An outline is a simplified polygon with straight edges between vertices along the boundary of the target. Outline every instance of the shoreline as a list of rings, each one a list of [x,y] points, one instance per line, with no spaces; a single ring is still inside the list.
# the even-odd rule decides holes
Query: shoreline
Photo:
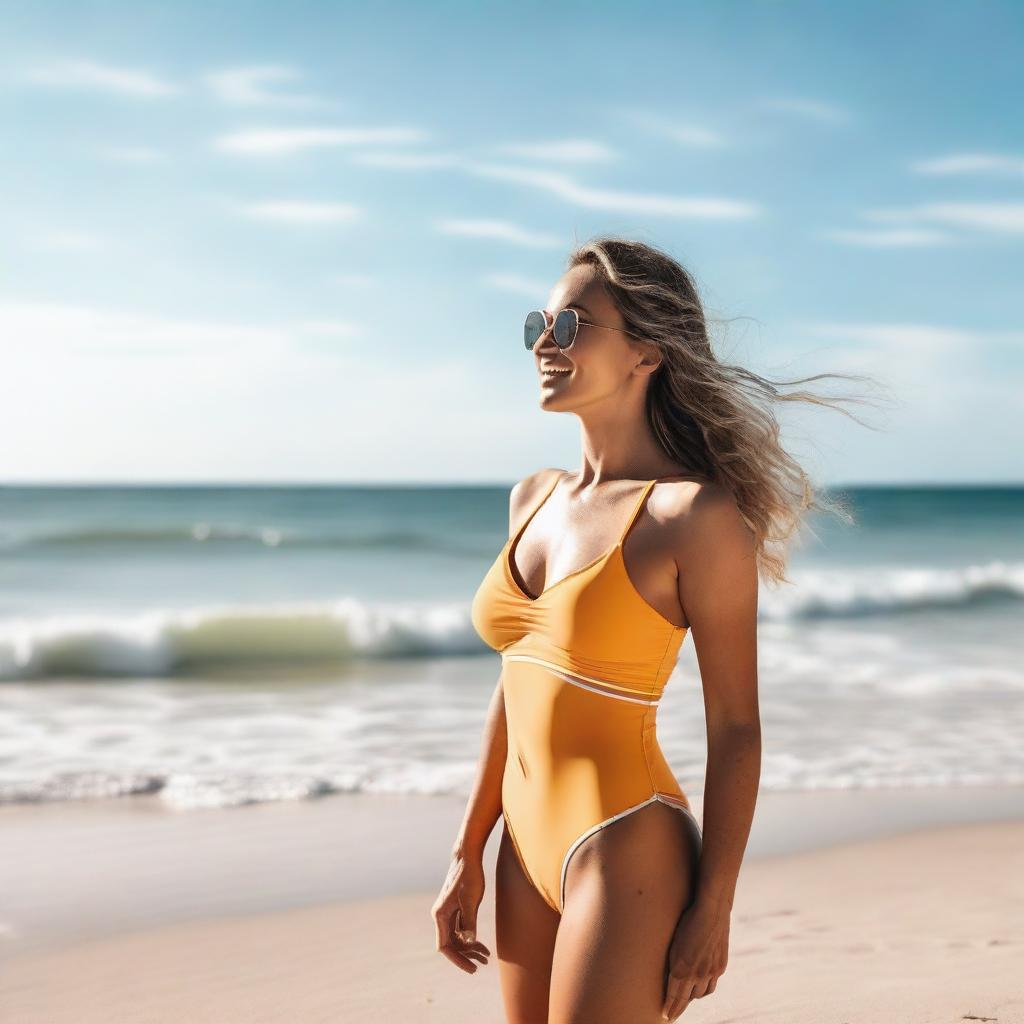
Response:
[[[178,811],[165,807],[155,795],[73,803],[0,806],[0,875],[7,884],[0,916],[0,953],[6,959],[57,950],[84,942],[191,922],[402,897],[438,889],[447,872],[450,846],[465,810],[464,796],[338,794],[310,801],[270,803],[231,808]],[[745,864],[948,827],[1024,820],[1024,786],[961,786],[904,789],[761,791],[745,856]],[[487,843],[484,859],[490,885],[501,827],[499,819]],[[691,798],[697,820],[703,822],[702,796]]]

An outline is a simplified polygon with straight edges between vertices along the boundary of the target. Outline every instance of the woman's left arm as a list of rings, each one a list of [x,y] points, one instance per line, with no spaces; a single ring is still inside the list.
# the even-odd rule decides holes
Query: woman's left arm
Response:
[[[678,592],[696,650],[703,690],[707,733],[707,758],[703,802],[703,840],[694,900],[681,917],[670,950],[665,1007],[666,1019],[674,1019],[691,999],[710,994],[727,964],[729,924],[735,889],[753,817],[759,784],[761,761],[761,733],[758,700],[756,632],[758,577],[754,538],[728,491],[717,485],[703,485],[681,517],[675,554],[679,569]]]

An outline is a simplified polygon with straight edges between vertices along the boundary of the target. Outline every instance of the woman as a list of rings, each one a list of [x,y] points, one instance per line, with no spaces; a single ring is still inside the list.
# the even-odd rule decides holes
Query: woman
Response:
[[[490,956],[474,932],[484,888],[483,849],[496,820],[504,818],[496,866],[496,938],[504,1000],[510,1024],[645,1024],[677,1018],[690,1000],[711,994],[727,964],[730,912],[758,792],[761,750],[756,661],[757,578],[784,579],[783,545],[809,507],[837,507],[814,493],[804,472],[781,447],[771,400],[823,400],[804,392],[783,396],[772,382],[715,359],[691,276],[671,257],[642,242],[603,238],[577,248],[544,309],[526,317],[526,340],[540,375],[542,409],[576,413],[582,424],[582,467],[575,473],[546,468],[522,480],[510,492],[509,538],[474,597],[471,618],[482,639],[502,654],[502,670],[491,702],[477,781],[454,847],[451,868],[433,908],[439,951],[470,974]],[[701,830],[659,747],[654,727],[657,703],[685,636],[693,632],[704,694],[708,749]]]

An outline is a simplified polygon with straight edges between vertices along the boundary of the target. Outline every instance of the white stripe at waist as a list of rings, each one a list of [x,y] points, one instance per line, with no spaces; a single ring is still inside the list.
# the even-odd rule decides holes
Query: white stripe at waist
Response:
[[[587,683],[596,683],[612,687],[621,687],[619,683],[568,671],[563,667],[547,660],[526,654],[502,653],[503,660],[529,662],[543,666],[559,676],[566,681],[587,690],[607,697],[645,705],[655,705],[659,704],[659,699],[648,699],[600,689]]]

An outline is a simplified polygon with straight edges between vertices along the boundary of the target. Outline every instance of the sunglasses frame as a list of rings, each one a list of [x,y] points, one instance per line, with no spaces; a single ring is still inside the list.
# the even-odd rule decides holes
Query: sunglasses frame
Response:
[[[537,345],[549,330],[552,334],[552,339],[560,351],[566,351],[570,349],[578,338],[578,326],[588,326],[625,333],[639,340],[645,340],[638,335],[625,329],[598,324],[582,320],[576,310],[570,307],[565,307],[553,316],[549,322],[547,310],[530,310],[524,322],[524,344],[528,351],[534,351]],[[565,313],[571,314],[575,321],[570,340],[565,346],[561,345],[556,338],[554,330],[558,320]],[[537,337],[532,344],[526,342],[525,334],[527,322],[534,313],[540,314],[544,319],[546,327]]]

